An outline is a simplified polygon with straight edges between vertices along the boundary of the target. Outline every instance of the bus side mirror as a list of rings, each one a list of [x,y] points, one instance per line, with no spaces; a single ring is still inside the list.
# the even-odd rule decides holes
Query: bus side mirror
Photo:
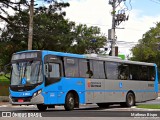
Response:
[[[52,65],[49,64],[48,69],[49,72],[52,72]]]

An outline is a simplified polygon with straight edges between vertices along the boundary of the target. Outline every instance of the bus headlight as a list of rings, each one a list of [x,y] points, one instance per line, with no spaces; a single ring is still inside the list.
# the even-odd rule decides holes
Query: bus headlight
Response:
[[[33,98],[34,97],[38,95],[43,91],[41,90],[39,90],[33,94]]]
[[[37,95],[41,93],[43,91],[41,90],[40,89],[37,93]]]

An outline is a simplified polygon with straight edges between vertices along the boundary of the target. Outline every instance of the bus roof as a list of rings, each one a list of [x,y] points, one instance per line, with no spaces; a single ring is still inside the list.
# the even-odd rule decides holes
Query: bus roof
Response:
[[[103,60],[105,61],[116,62],[130,64],[144,65],[151,66],[158,66],[154,63],[150,63],[144,62],[135,61],[127,60],[123,60],[119,57],[113,56],[103,56],[99,55],[101,56],[94,54],[96,55],[90,55],[92,56],[88,55],[87,58],[90,59]]]
[[[60,52],[55,51],[43,50],[27,50],[25,51],[21,51],[16,53],[16,54],[19,53],[32,52],[36,52],[40,51],[43,52],[43,56],[50,54],[60,56],[68,57],[83,58],[89,59],[102,60],[106,61],[117,62],[131,64],[143,65],[154,66],[158,66],[154,63],[141,62],[137,61],[123,60],[119,57],[109,56],[105,56],[94,54],[85,54],[87,55],[70,53]]]

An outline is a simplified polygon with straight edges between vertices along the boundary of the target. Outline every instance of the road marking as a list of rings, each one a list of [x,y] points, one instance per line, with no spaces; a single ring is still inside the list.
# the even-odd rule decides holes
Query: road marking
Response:
[[[35,108],[37,106],[33,105],[28,105],[30,106],[24,105],[19,106],[21,105],[13,105],[7,104],[9,105],[1,105],[0,107],[7,107],[18,108],[22,107],[25,108],[23,107],[30,108]]]
[[[1,105],[0,107],[8,107],[8,105]]]

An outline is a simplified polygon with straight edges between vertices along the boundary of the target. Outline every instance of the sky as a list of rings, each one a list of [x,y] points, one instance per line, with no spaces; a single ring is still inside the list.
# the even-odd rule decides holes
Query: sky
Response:
[[[116,29],[116,31],[117,41],[124,41],[126,42],[116,42],[119,47],[119,54],[123,54],[127,55],[131,54],[130,50],[134,45],[138,43],[138,40],[142,38],[143,34],[148,31],[151,27],[155,27],[155,23],[160,21],[160,2],[157,1],[159,0],[126,0],[126,4],[122,4],[116,8],[116,12],[117,11],[121,9],[126,5],[126,15],[129,15],[129,20],[121,23],[118,27],[119,28],[124,28],[122,29]],[[108,34],[108,29],[111,29],[112,25],[112,15],[111,17],[112,6],[108,4],[110,0],[63,0],[70,3],[70,7],[69,7],[65,9],[66,13],[66,18],[72,21],[74,21],[78,24],[87,24],[87,26],[97,26],[101,28],[101,32],[107,36]]]
[[[119,48],[119,54],[131,55],[131,51],[130,50],[134,45],[138,43],[138,40],[142,38],[143,34],[148,31],[151,27],[155,27],[155,23],[160,21],[160,0],[122,0],[125,1],[125,4],[119,4],[121,5],[116,8],[116,11],[120,10],[126,6],[127,6],[125,10],[126,15],[129,15],[129,20],[124,22],[122,22],[118,28],[124,28],[122,29],[116,29],[117,43],[117,44]],[[60,1],[68,2],[70,3],[70,7],[64,9],[65,12],[66,10],[66,18],[77,23],[78,24],[85,24],[88,26],[96,26],[100,28],[102,34],[108,36],[108,29],[111,29],[112,25],[112,18],[111,14],[112,10],[112,6],[108,4],[110,0],[57,0]],[[42,1],[43,0],[36,0],[39,1],[43,4],[47,3]],[[13,14],[11,10],[9,10],[11,15],[12,14]],[[2,21],[1,23],[0,27],[1,25],[2,27]],[[123,42],[118,42],[120,41],[125,41]],[[115,1],[119,1],[121,0],[117,0]]]

